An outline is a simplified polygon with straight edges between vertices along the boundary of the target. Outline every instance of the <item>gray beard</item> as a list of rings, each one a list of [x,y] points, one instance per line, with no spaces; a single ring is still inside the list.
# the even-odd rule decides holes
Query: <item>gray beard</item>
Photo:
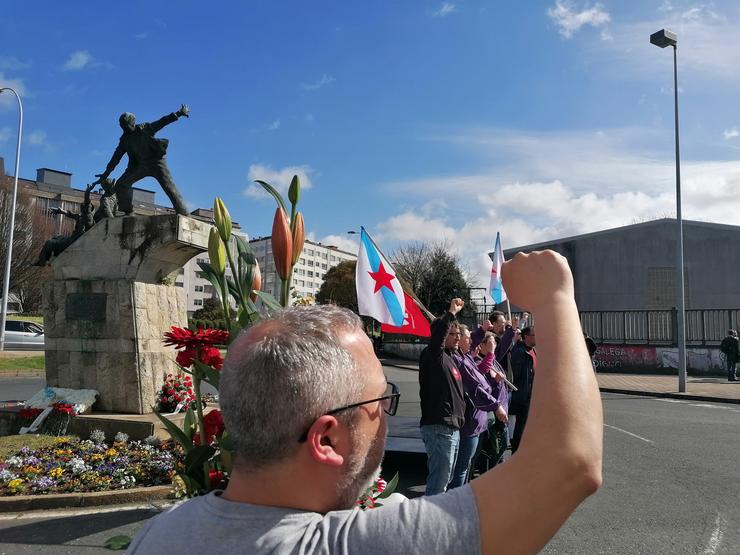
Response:
[[[360,495],[372,485],[380,476],[385,443],[383,438],[376,437],[371,441],[366,453],[361,456],[353,446],[353,452],[347,464],[347,469],[343,478],[337,485],[337,502],[334,510],[346,510],[354,507]]]

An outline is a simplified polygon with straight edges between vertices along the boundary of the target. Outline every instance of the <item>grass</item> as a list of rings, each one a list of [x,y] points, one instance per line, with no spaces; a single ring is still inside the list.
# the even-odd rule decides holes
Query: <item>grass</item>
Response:
[[[18,320],[31,321],[36,323],[43,324],[44,321],[42,316],[27,316],[20,314],[15,314],[11,315],[7,315],[7,320]]]
[[[23,435],[17,435],[0,437],[0,461],[3,461],[18,452],[21,448],[25,446],[32,449],[36,449],[53,446],[58,438],[56,436],[44,435],[27,434]]]
[[[0,358],[0,373],[7,371],[21,371],[44,370],[45,366],[45,356],[43,355],[35,355]]]

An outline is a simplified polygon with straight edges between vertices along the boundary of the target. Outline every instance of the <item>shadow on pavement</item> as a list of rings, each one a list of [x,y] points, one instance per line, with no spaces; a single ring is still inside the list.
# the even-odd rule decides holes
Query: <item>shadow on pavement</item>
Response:
[[[0,533],[0,544],[63,545],[75,540],[131,524],[146,520],[156,515],[158,511],[151,509],[125,511],[66,517],[21,524],[25,521],[20,520],[18,525],[2,529]],[[81,547],[77,542],[74,546]],[[93,547],[102,547],[102,545],[97,545]],[[38,518],[44,518],[40,514]]]

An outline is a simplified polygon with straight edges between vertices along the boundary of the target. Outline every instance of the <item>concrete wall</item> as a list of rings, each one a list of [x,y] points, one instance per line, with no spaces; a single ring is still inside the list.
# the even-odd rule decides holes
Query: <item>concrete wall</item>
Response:
[[[598,347],[594,360],[597,372],[659,374],[677,374],[677,348],[639,345],[613,345],[603,344]],[[725,367],[718,348],[687,348],[687,366],[689,374],[697,376],[711,376],[726,375]],[[411,361],[418,361],[419,355],[426,345],[422,343],[384,342],[384,350],[387,355],[394,356]]]
[[[675,306],[675,294],[666,299],[651,297],[649,287],[649,269],[667,268],[673,277],[676,264],[676,220],[659,220],[651,222],[525,247],[523,251],[547,248],[560,252],[568,259],[574,274],[577,303],[581,311],[600,310],[631,310],[653,308],[670,308]],[[740,308],[740,227],[696,222],[684,222],[684,258],[687,283],[687,308]],[[507,259],[512,257],[519,249],[506,250]]]

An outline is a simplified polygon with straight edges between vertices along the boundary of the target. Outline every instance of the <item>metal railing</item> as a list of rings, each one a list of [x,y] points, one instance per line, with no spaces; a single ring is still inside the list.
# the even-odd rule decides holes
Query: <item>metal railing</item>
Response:
[[[662,310],[589,311],[579,312],[583,330],[589,334],[596,343],[676,346],[677,309]],[[717,346],[727,334],[728,329],[740,329],[740,309],[692,309],[686,311],[686,343],[691,346]],[[473,326],[481,322],[490,315],[490,311],[479,311],[475,315],[460,319],[469,326]],[[409,336],[398,336],[389,340],[422,341],[426,340]]]

